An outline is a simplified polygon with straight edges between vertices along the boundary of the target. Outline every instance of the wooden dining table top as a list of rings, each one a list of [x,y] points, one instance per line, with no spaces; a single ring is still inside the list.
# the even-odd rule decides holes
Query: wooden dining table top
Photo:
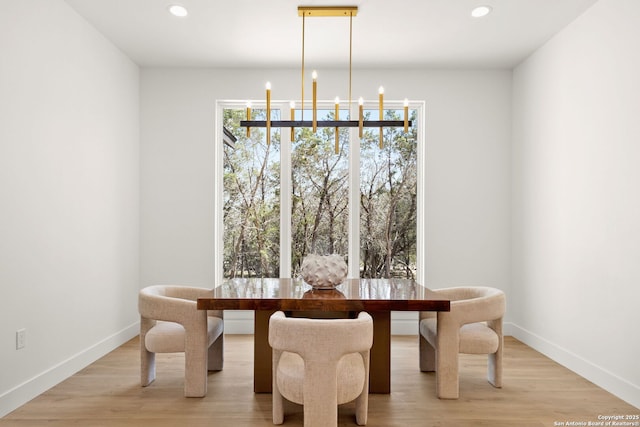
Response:
[[[267,310],[304,311],[308,310],[325,311],[450,311],[449,300],[410,279],[366,279],[362,278],[348,279],[333,289],[315,289],[301,279],[273,278],[235,278],[225,280],[211,290],[211,295],[198,298],[197,309],[222,310]]]

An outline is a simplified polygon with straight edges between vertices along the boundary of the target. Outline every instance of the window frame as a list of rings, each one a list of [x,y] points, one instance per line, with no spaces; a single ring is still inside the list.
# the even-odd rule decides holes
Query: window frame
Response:
[[[360,238],[360,141],[357,128],[349,128],[349,230],[348,259],[358,261],[348,263],[348,277],[359,277]],[[247,100],[217,100],[215,108],[214,181],[214,254],[221,254],[224,249],[223,238],[224,234],[223,211],[224,202],[223,171],[224,161],[223,122],[223,113],[225,109],[246,109]],[[289,128],[281,128],[281,156],[280,242],[280,276],[288,279],[291,275],[291,193],[292,189],[291,174],[291,161],[292,147]],[[424,243],[425,219],[425,168],[420,166],[425,165],[425,101],[409,101],[409,110],[417,110],[417,175],[416,252],[416,280],[423,285],[425,276]],[[288,101],[271,101],[271,110],[280,110],[283,120],[292,120]],[[217,284],[223,280],[223,256],[216,256],[214,262],[214,277]],[[402,110],[403,101],[385,101],[385,109]],[[332,109],[334,104],[330,101],[318,101],[318,109]],[[351,117],[358,117],[358,102],[351,102]],[[378,109],[378,103],[365,101],[364,109]],[[254,109],[266,108],[266,104],[252,102]]]

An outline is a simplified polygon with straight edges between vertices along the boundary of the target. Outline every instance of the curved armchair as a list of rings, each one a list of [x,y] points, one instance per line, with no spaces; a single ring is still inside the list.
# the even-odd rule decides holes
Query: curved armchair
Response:
[[[140,329],[141,371],[141,386],[148,386],[156,378],[155,353],[185,352],[185,376],[184,393],[186,397],[204,397],[207,392],[207,370],[221,370],[223,366],[223,316],[221,311],[212,311],[198,310],[196,306],[197,297],[210,295],[210,290],[190,287],[158,285],[144,288],[139,293],[138,307],[141,318]]]
[[[458,354],[488,354],[488,381],[497,388],[502,387],[503,321],[506,305],[505,295],[501,290],[488,287],[454,287],[435,291],[451,299],[450,312],[437,312],[437,318],[434,312],[421,312],[419,321],[420,339],[420,371],[436,371],[437,394],[440,399],[457,399],[459,395],[459,379]]]
[[[369,377],[369,357],[373,339],[373,322],[369,313],[361,312],[356,319],[327,319],[287,318],[281,310],[271,316],[269,324],[269,343],[273,349],[273,386],[272,395],[274,424],[282,424],[284,420],[283,398],[303,406],[304,427],[324,427],[337,426],[337,405],[356,400],[356,420],[358,425],[365,425],[367,421]]]

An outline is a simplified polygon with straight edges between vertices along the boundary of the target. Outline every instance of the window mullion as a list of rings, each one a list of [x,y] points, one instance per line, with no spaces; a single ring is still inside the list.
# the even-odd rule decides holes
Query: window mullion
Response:
[[[355,278],[359,277],[360,273],[360,172],[360,140],[358,136],[359,128],[349,128],[349,151],[349,232],[348,255],[348,277]],[[354,103],[351,107],[350,117],[358,117],[358,105]]]
[[[291,273],[292,254],[291,250],[292,246],[292,177],[291,159],[292,151],[292,142],[289,128],[282,128],[280,133],[281,137],[281,157],[280,161],[281,165],[280,169],[281,173],[280,210],[280,277],[285,278],[291,278]],[[283,104],[278,106],[283,114],[291,114],[284,112],[289,111]],[[289,117],[290,120],[294,120],[294,117]]]

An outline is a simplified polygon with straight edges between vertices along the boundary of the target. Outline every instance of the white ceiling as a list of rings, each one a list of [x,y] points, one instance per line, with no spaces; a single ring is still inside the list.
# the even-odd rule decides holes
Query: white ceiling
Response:
[[[65,0],[68,4],[138,64],[144,67],[299,67],[301,62],[302,36],[302,18],[297,15],[297,6],[359,6],[358,15],[353,18],[353,67],[423,67],[510,68],[516,65],[598,0],[298,0]],[[349,18],[306,18],[305,56],[308,66],[349,66]],[[493,12],[485,18],[470,18],[471,8],[481,4],[493,6]],[[176,18],[168,13],[168,5],[177,3],[187,7],[190,14],[185,18]]]

